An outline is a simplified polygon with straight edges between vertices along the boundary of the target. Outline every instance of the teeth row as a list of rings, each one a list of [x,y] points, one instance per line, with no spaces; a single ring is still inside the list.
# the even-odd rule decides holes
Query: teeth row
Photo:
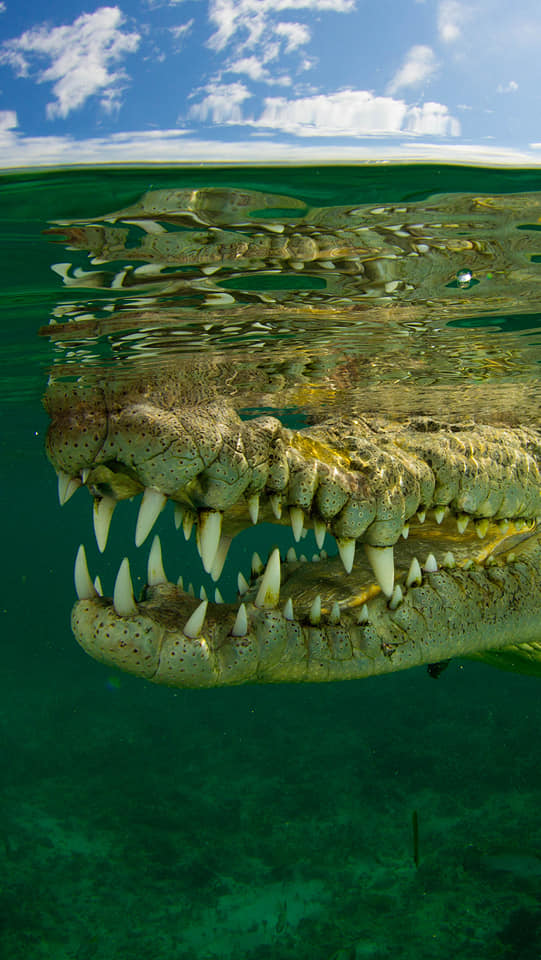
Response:
[[[213,510],[201,510],[199,514],[196,532],[197,547],[205,570],[216,581],[221,575],[231,540],[221,536],[223,514]],[[155,488],[145,488],[136,523],[135,542],[138,548],[146,539],[167,502],[167,497]],[[93,515],[95,535],[100,552],[105,551],[112,517],[117,501],[111,497],[105,496],[94,500]],[[365,545],[366,553],[377,580],[384,593],[391,596],[393,588],[393,576],[384,552],[393,548],[372,547]],[[346,572],[350,573],[353,565],[356,543],[354,539],[336,537],[338,550]],[[58,471],[58,484],[60,504],[64,504],[81,484],[80,480]],[[196,516],[193,512],[185,511],[179,504],[175,504],[174,521],[177,529],[182,525],[185,539],[189,541]],[[299,507],[291,506],[289,510],[290,522],[295,541],[299,542],[306,534],[304,511]],[[328,527],[321,519],[313,518],[313,530],[318,548],[322,549]],[[259,515],[259,495],[255,494],[248,499],[248,510],[253,524],[257,523]],[[473,520],[476,535],[481,539],[485,537],[492,521],[488,518]],[[270,500],[275,517],[280,520],[282,513],[282,503],[278,495],[271,495]],[[471,519],[467,514],[459,514],[456,518],[458,532],[463,535]],[[437,507],[433,512],[436,523],[441,524],[447,512],[446,507]],[[511,520],[497,520],[502,535],[507,533]],[[517,530],[526,525],[527,521],[517,518],[513,522]],[[426,517],[426,510],[416,513],[417,520],[424,524]],[[405,523],[402,532],[403,539],[407,539],[410,525]]]
[[[265,609],[274,609],[278,606],[280,587],[280,552],[276,547],[269,557],[255,601],[255,606]],[[120,565],[113,590],[113,606],[118,616],[129,617],[137,615],[137,606],[135,601],[128,557],[124,558]],[[80,545],[76,556],[74,575],[76,592],[79,600],[93,599],[102,593],[99,577],[93,583],[89,574],[84,546]],[[380,548],[370,547],[370,552],[379,551],[375,560],[386,583],[386,590],[381,589],[389,599],[389,608],[395,611],[403,599],[403,591],[399,584],[394,585],[394,568],[390,577],[388,564],[392,564],[392,548]],[[149,585],[154,586],[167,582],[163,564],[160,540],[155,536],[149,553],[147,577]],[[206,591],[201,588],[201,602],[186,622],[182,631],[188,637],[194,639],[201,635],[208,606]],[[404,583],[407,588],[422,583],[423,571],[433,573],[439,569],[433,554],[429,554],[422,570],[416,557],[412,561]],[[248,631],[248,618],[245,604],[241,603],[230,635],[237,637],[245,636]],[[309,610],[309,620],[312,625],[318,625],[321,620],[321,597],[318,593]],[[283,610],[284,619],[294,620],[293,601],[288,597]],[[337,624],[340,620],[340,606],[334,601],[329,616],[330,623]],[[356,619],[360,625],[368,621],[368,610],[365,603]],[[239,573],[239,592],[241,596],[248,590],[248,582]],[[444,558],[444,566],[452,568],[457,565],[453,556],[449,551]],[[220,592],[216,590],[215,599],[218,604],[223,602]],[[182,577],[178,584],[182,586]]]

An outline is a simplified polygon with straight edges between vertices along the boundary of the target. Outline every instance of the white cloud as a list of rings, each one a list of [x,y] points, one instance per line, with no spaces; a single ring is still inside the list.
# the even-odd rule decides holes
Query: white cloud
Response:
[[[516,81],[512,80],[505,84],[499,84],[497,88],[497,93],[513,93],[519,89],[519,85]]]
[[[206,95],[199,103],[193,105],[189,111],[189,117],[203,122],[210,119],[212,123],[223,124],[243,124],[241,107],[242,103],[252,96],[245,85],[240,82],[225,84],[211,83],[204,88]]]
[[[2,1],[4,0],[0,0],[0,13],[3,13],[7,10],[5,2]]]
[[[263,81],[268,79],[270,75],[263,62],[257,56],[249,56],[232,62],[228,68],[229,72],[245,74],[251,79],[255,81]]]
[[[396,73],[388,87],[387,93],[393,94],[404,88],[419,86],[433,75],[437,67],[437,62],[433,51],[430,46],[416,45],[409,50],[403,65]]]
[[[410,107],[404,101],[390,97],[376,96],[370,91],[352,89],[325,95],[321,94],[294,100],[282,98],[266,98],[263,112],[257,120],[250,122],[257,126],[266,127],[303,137],[354,136],[384,136],[408,133],[444,136],[456,136],[459,132],[459,123],[449,114],[446,105],[428,102],[420,107]]]
[[[17,115],[15,111],[9,110],[0,110],[0,138],[9,131],[15,129],[18,125]]]
[[[453,42],[459,39],[461,35],[462,28],[469,17],[469,12],[465,5],[456,0],[441,0],[438,10],[438,29],[440,37],[445,43]]]
[[[89,97],[100,94],[102,107],[109,111],[119,106],[121,96],[127,77],[123,69],[111,70],[112,66],[137,49],[140,38],[139,34],[122,32],[124,17],[118,7],[101,7],[93,13],[80,15],[72,24],[51,28],[46,25],[38,26],[26,31],[17,38],[4,42],[0,51],[0,61],[11,65],[20,76],[29,76],[33,65],[45,58],[50,61],[50,66],[37,70],[37,80],[41,83],[53,83],[53,91],[56,99],[47,105],[47,115],[52,118],[59,116],[64,118],[73,110],[81,107]]]
[[[193,18],[184,24],[178,26],[170,27],[169,31],[177,43],[181,43],[184,39],[191,31],[194,23],[194,19]]]
[[[278,36],[284,37],[287,41],[287,45],[285,49],[285,53],[289,53],[310,41],[311,35],[310,31],[306,25],[294,22],[280,22],[275,26],[275,31]]]
[[[216,29],[209,41],[209,46],[218,51],[224,50],[237,34],[245,35],[245,39],[240,41],[242,47],[252,47],[259,43],[264,35],[268,35],[273,15],[287,10],[330,11],[347,14],[355,9],[355,0],[209,0],[209,20]]]
[[[351,145],[292,143],[267,140],[229,142],[192,138],[187,132],[176,129],[148,131],[130,131],[110,136],[79,139],[69,136],[27,137],[16,132],[17,120],[15,111],[0,111],[0,168],[67,167],[80,164],[147,163],[202,163],[218,155],[222,163],[245,162],[317,163],[385,161],[477,163],[518,166],[541,166],[541,143],[531,144],[529,151],[487,145],[447,143],[443,145],[413,139],[397,140],[391,145],[379,142]]]

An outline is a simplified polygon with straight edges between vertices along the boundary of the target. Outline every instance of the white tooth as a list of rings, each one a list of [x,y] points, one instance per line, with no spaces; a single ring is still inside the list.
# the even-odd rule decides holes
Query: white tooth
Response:
[[[195,598],[195,592],[193,584],[191,581],[188,587],[188,594],[194,598]]]
[[[304,514],[301,508],[292,506],[289,511],[290,515],[290,519],[293,535],[296,542],[300,541],[304,527]]]
[[[221,534],[222,518],[222,513],[215,511],[201,511],[199,517],[199,521],[197,529],[197,545],[201,558],[204,569],[207,573],[210,573],[216,557]]]
[[[282,498],[277,494],[272,494],[269,498],[273,514],[277,520],[281,519],[282,513]]]
[[[387,597],[391,597],[394,586],[394,546],[382,547],[373,546],[365,543],[364,546],[367,558],[376,579],[382,591]]]
[[[389,608],[394,611],[400,604],[403,600],[403,596],[401,588],[399,584],[396,584],[393,591],[392,595],[389,601]]]
[[[102,597],[103,595],[103,590],[100,578],[99,576],[96,576],[94,580],[94,587],[96,591],[97,594]]]
[[[401,534],[402,538],[406,540],[407,538],[408,540],[409,532],[409,525],[405,524],[402,529]]]
[[[363,604],[357,618],[357,624],[364,624],[368,622],[369,616],[367,604]]]
[[[156,535],[153,540],[151,549],[149,554],[147,568],[147,582],[149,586],[154,586],[160,584],[167,583],[167,578],[164,571],[163,564],[160,537]]]
[[[425,522],[426,515],[426,511],[422,510],[417,513],[417,518],[419,522],[421,524]]]
[[[201,635],[208,605],[208,600],[203,600],[190,617],[184,626],[183,631],[186,636],[192,639],[195,639]]]
[[[81,472],[81,476],[82,484],[86,484],[88,477],[90,473],[90,468],[86,467],[87,468],[83,468]]]
[[[264,565],[258,553],[254,552],[252,556],[251,565],[252,576],[259,576],[262,572],[264,568]]]
[[[107,543],[111,520],[117,501],[111,497],[106,496],[100,499],[94,499],[93,508],[93,519],[95,536],[99,550],[103,553]]]
[[[60,506],[63,506],[72,496],[81,484],[80,478],[73,478],[63,471],[57,471],[58,483],[58,494]]]
[[[156,489],[149,487],[145,489],[140,506],[136,525],[135,540],[137,548],[143,543],[150,532],[157,518],[166,505],[167,497]]]
[[[295,562],[297,562],[297,555],[295,549],[292,547],[290,547],[287,552],[286,556],[286,560],[290,563]]]
[[[434,518],[439,526],[442,522],[446,512],[445,507],[439,507],[434,510]]]
[[[508,531],[510,526],[510,522],[508,520],[504,519],[499,521],[498,522],[498,527],[501,533],[505,535]]]
[[[243,602],[238,610],[231,634],[236,637],[242,637],[246,635],[248,631],[248,622],[246,608]]]
[[[75,562],[74,575],[75,589],[79,600],[84,600],[91,599],[96,596],[97,592],[93,584],[88,571],[85,549],[82,543],[78,549]]]
[[[320,562],[321,558],[320,558],[319,554],[315,553],[312,556],[311,561],[314,562]]]
[[[420,585],[422,582],[422,573],[420,565],[417,559],[413,558],[410,565],[408,573],[406,579],[406,586],[410,588],[413,584]]]
[[[177,580],[177,586],[180,590],[184,591],[183,577],[180,575]]]
[[[335,601],[333,604],[330,614],[330,622],[334,624],[338,624],[340,620],[340,609],[339,604]]]
[[[475,522],[475,529],[478,537],[481,539],[485,538],[487,532],[490,525],[490,519],[484,518]]]
[[[328,555],[326,551],[325,550],[321,550],[320,553],[320,559],[322,560],[326,560],[328,559]]]
[[[459,534],[463,534],[467,527],[469,520],[469,515],[462,514],[457,516],[457,527]]]
[[[305,554],[301,554],[299,558],[299,560],[301,563],[305,563],[307,562],[307,558]]]
[[[320,621],[321,615],[321,596],[318,594],[315,598],[312,604],[309,614],[309,620],[312,625],[318,625]]]
[[[191,512],[185,512],[182,522],[183,530],[184,537],[186,541],[189,541],[191,536],[192,531],[195,518],[194,514]]]
[[[257,493],[248,498],[248,508],[250,517],[252,524],[256,525],[258,521],[259,511],[259,494]]]
[[[176,529],[178,530],[183,522],[184,514],[184,509],[182,505],[178,503],[174,503],[174,524]]]
[[[294,621],[294,614],[292,600],[291,598],[288,598],[284,607],[283,614],[285,619],[289,621]]]
[[[119,616],[131,616],[137,614],[137,608],[134,600],[132,583],[128,558],[125,557],[122,561],[119,568],[115,583],[113,597],[113,603],[115,611]]]
[[[452,552],[447,551],[443,558],[443,565],[448,568],[454,568],[456,565],[456,561],[454,556]]]
[[[337,538],[337,542],[339,554],[346,572],[348,574],[351,572],[354,560],[356,543],[355,539]]]
[[[201,600],[206,600],[208,599],[205,587],[202,585],[200,589],[200,591],[199,596]]]
[[[436,560],[433,554],[431,552],[427,557],[423,570],[424,569],[426,572],[431,573],[437,572],[438,569]]]
[[[326,526],[324,522],[320,519],[314,518],[313,524],[314,534],[316,542],[318,549],[322,549],[326,534]]]
[[[219,589],[215,587],[215,593],[214,595],[216,604],[223,604],[223,598],[221,593]]]
[[[255,606],[270,608],[274,607],[278,604],[280,585],[280,554],[278,548],[275,548],[270,555],[255,601]]]
[[[220,540],[213,565],[210,574],[213,581],[216,582],[221,576],[232,540],[230,537],[222,536]]]
[[[249,585],[245,578],[241,572],[239,572],[237,580],[238,584],[238,591],[240,596],[242,596],[249,590]]]

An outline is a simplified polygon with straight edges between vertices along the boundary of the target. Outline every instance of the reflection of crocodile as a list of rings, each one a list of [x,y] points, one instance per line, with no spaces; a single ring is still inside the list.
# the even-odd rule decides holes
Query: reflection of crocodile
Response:
[[[264,574],[256,556],[251,584],[239,578],[239,600],[235,605],[200,600],[165,580],[158,539],[150,550],[147,585],[139,602],[135,602],[127,558],[120,567],[112,600],[101,598],[88,573],[84,550],[79,550],[74,577],[79,598],[73,610],[72,627],[81,645],[97,659],[161,683],[193,687],[255,682],[346,679],[384,673],[464,655],[477,655],[512,668],[535,671],[539,655],[541,539],[536,527],[541,517],[541,434],[532,426],[515,427],[412,416],[393,420],[371,415],[328,420],[299,430],[288,429],[271,415],[243,421],[224,400],[186,404],[172,382],[145,388],[99,386],[83,394],[79,387],[53,384],[45,401],[52,420],[47,442],[48,454],[59,475],[59,492],[62,503],[84,482],[94,498],[94,522],[98,545],[104,550],[115,503],[142,493],[135,543],[143,543],[169,499],[175,504],[175,520],[188,534],[194,525],[203,568],[219,580],[231,539],[242,527],[262,521],[290,523],[296,541],[311,527],[320,551],[328,534],[336,539],[340,558],[303,562],[292,550],[282,562],[278,550],[271,551]]]
[[[286,303],[327,304],[347,308],[375,303],[417,303],[431,299],[444,308],[466,313],[482,302],[485,311],[490,303],[499,312],[512,308],[520,281],[528,279],[528,290],[521,289],[522,309],[537,297],[539,272],[530,255],[537,253],[535,226],[541,215],[541,196],[536,194],[491,197],[466,194],[440,195],[421,202],[374,205],[311,207],[294,197],[205,187],[193,190],[150,191],[132,206],[95,220],[62,222],[46,232],[67,241],[70,250],[86,250],[91,257],[91,270],[62,261],[55,266],[67,287],[106,288],[136,297],[146,293],[171,298],[186,306],[226,306],[238,302]]]

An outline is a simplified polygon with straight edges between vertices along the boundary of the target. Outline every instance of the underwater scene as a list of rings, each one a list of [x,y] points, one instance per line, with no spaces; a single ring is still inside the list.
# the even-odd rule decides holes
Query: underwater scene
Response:
[[[541,954],[541,767],[539,753],[541,710],[541,172],[536,169],[373,163],[353,166],[103,167],[7,172],[1,176],[2,310],[2,482],[4,515],[0,956],[13,960],[467,960],[537,960]]]

